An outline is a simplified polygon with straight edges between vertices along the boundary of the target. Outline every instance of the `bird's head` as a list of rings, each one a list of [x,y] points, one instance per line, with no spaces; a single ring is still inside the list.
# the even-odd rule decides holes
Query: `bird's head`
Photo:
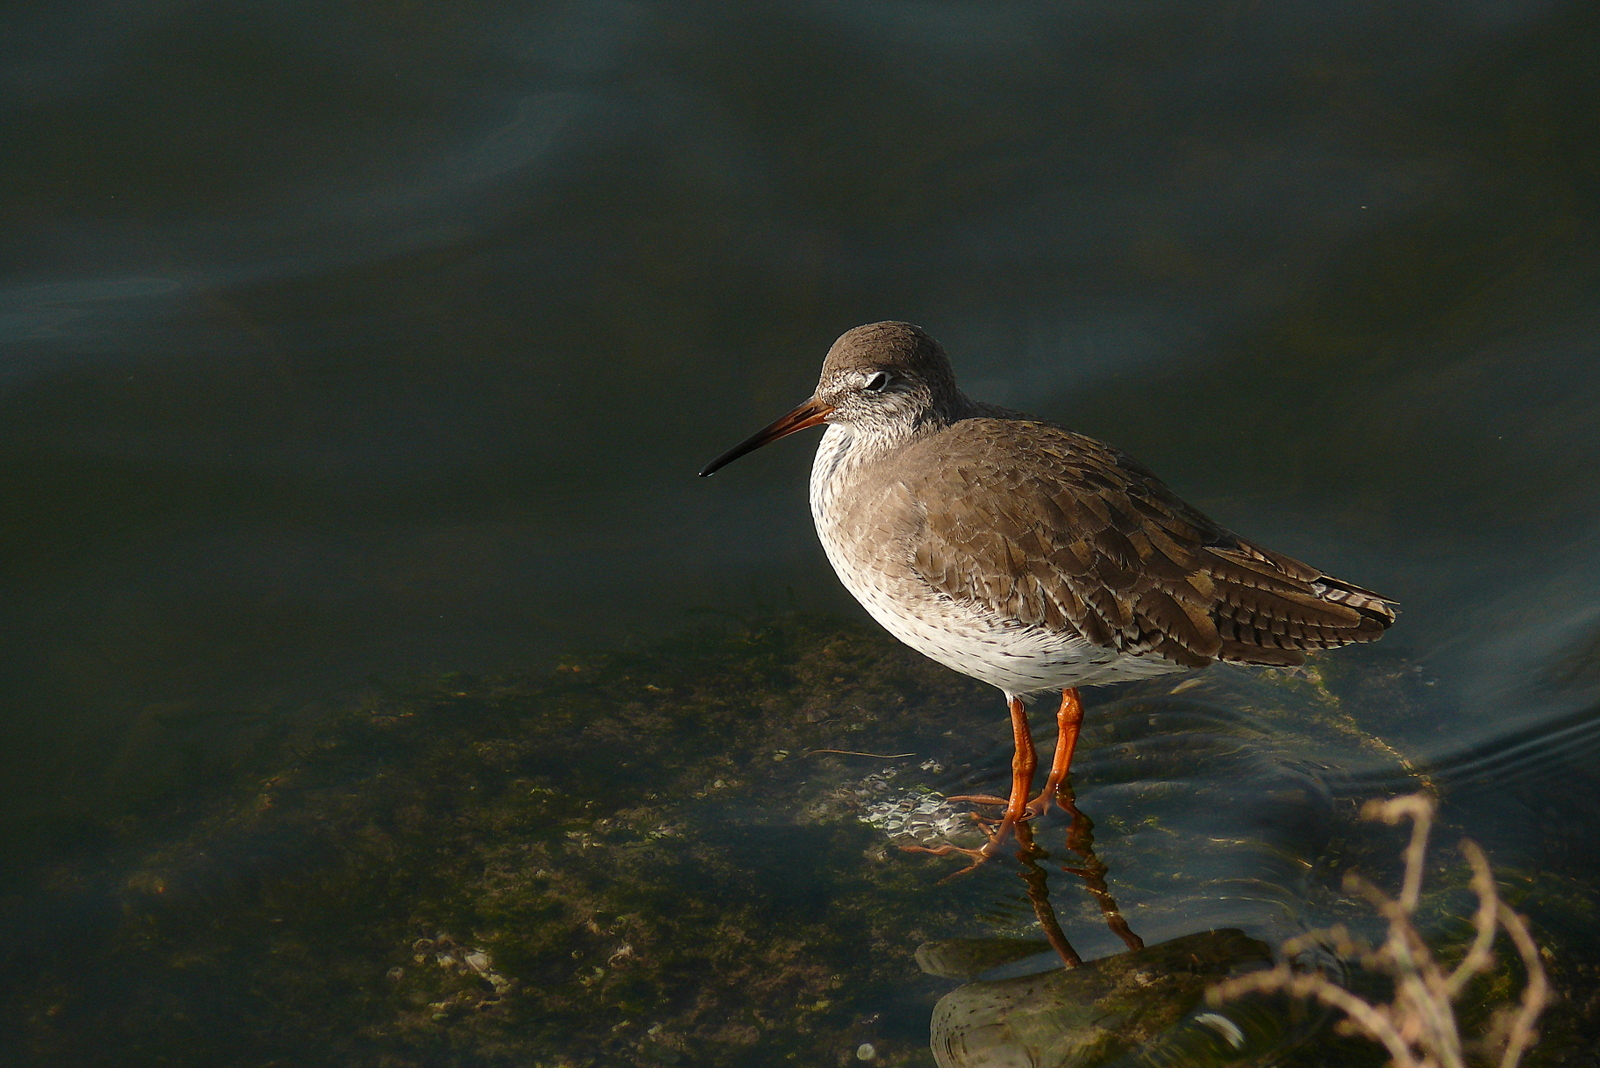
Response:
[[[948,421],[963,402],[943,347],[920,328],[907,323],[888,321],[859,326],[840,336],[828,351],[815,393],[804,403],[711,462],[699,473],[705,477],[745,454],[795,432],[824,422],[846,426],[856,433],[890,442],[908,437],[927,424]]]

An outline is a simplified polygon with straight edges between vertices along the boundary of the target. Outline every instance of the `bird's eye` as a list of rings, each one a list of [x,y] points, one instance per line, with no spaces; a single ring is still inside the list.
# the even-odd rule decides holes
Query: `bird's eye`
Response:
[[[884,392],[891,380],[891,375],[885,371],[877,371],[868,378],[863,387],[867,392]]]

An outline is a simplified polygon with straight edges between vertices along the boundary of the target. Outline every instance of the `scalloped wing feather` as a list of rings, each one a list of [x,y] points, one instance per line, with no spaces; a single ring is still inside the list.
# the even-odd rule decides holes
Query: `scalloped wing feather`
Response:
[[[1073,631],[1095,644],[1133,655],[1153,652],[1186,666],[1199,667],[1216,660],[1262,664],[1300,664],[1308,651],[1377,639],[1396,616],[1390,603],[1375,593],[1323,574],[1313,567],[1246,542],[1187,505],[1137,462],[1101,442],[1048,424],[1025,420],[984,418],[961,421],[911,447],[899,468],[905,492],[916,505],[910,544],[913,567],[934,590],[1028,624]]]

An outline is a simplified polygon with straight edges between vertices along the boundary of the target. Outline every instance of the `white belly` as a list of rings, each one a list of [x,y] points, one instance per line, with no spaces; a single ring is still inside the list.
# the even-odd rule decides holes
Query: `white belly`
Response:
[[[1130,656],[1088,642],[1078,635],[1006,619],[973,602],[959,601],[933,589],[910,567],[910,553],[904,546],[889,544],[864,546],[851,539],[838,521],[841,511],[833,506],[835,494],[847,491],[851,431],[836,424],[829,427],[815,457],[810,488],[811,509],[822,546],[844,586],[888,632],[913,649],[954,670],[994,686],[1014,696],[1077,685],[1138,679],[1183,670],[1182,666],[1157,656]]]

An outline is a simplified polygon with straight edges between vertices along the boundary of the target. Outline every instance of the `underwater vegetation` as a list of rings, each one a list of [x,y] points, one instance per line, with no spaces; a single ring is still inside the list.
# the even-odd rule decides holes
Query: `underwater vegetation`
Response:
[[[9,892],[0,1046],[7,1063],[246,1066],[600,1065],[933,1064],[928,1025],[936,1002],[968,975],[920,971],[918,948],[957,939],[1003,944],[989,965],[1015,959],[1040,933],[1015,870],[1005,866],[942,886],[948,866],[895,848],[941,834],[977,833],[924,800],[954,790],[962,769],[1002,768],[1009,734],[987,689],[924,660],[884,636],[832,620],[789,616],[731,625],[641,651],[570,658],[546,672],[514,678],[443,677],[392,682],[338,713],[288,720],[200,789],[107,818],[112,847],[53,861]],[[1198,712],[1134,692],[1111,706],[1091,702],[1085,775],[1106,784],[1098,797],[1099,843],[1129,922],[1153,943],[1137,960],[1084,951],[1098,977],[1005,980],[1126,1000],[1143,967],[1199,945],[1208,961],[1158,985],[1177,998],[1137,1009],[1147,1036],[1203,1010],[1204,989],[1241,960],[1267,965],[1267,944],[1233,930],[1203,935],[1181,925],[1212,886],[1192,875],[1180,825],[1126,815],[1175,787],[1147,770],[1160,752],[1137,748],[1155,725],[1199,723]],[[1192,745],[1176,734],[1159,737],[1178,766],[1283,743],[1266,700],[1275,693],[1352,752],[1386,752],[1350,727],[1326,681],[1313,672],[1217,683],[1229,703],[1253,693],[1259,717]],[[1253,854],[1337,891],[1339,872],[1392,849],[1344,838],[1337,804],[1308,786],[1273,810],[1307,820],[1306,848],[1336,855],[1325,872],[1288,853],[1264,823]],[[1333,1036],[1302,1044],[1279,1064],[1381,1064],[1361,1042]],[[1063,923],[1074,933],[1104,922],[1075,877],[1052,874]],[[1364,683],[1383,701],[1405,698],[1402,670]],[[1127,1042],[1100,1041],[1104,1057],[1126,1053]],[[1474,938],[1469,915],[1456,932],[1463,946]]]

